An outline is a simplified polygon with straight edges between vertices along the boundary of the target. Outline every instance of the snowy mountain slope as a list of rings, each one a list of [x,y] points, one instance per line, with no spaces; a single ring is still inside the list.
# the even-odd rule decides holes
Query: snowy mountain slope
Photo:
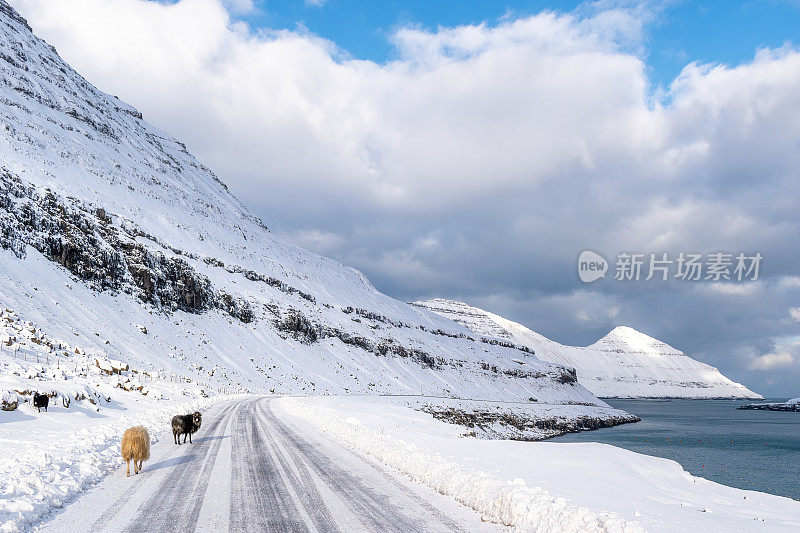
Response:
[[[26,23],[5,1],[0,0],[0,255],[0,303],[45,331],[50,338],[83,346],[88,354],[125,361],[144,371],[171,373],[211,385],[255,391],[326,393],[421,394],[565,404],[583,404],[588,414],[601,402],[576,382],[572,370],[540,361],[525,348],[478,337],[447,319],[380,294],[359,271],[278,240],[178,141],[148,124],[134,108],[96,89],[62,61],[53,48],[37,38]]]
[[[713,367],[695,360],[667,344],[628,327],[618,327],[589,347],[576,347],[562,345],[510,320],[464,303],[442,299],[414,302],[417,307],[430,310],[464,325],[476,334],[496,337],[532,349],[539,359],[575,368],[579,382],[599,397],[627,397],[736,398],[761,398],[761,396],[730,380]]]

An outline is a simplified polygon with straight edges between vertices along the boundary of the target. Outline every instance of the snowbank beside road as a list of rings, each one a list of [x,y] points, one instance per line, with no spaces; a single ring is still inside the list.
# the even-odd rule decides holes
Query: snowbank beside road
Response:
[[[275,402],[279,409],[316,426],[358,450],[485,514],[487,519],[528,531],[777,531],[800,530],[800,503],[777,496],[727,487],[690,474],[674,461],[639,454],[609,445],[592,443],[523,442],[464,438],[465,427],[441,422],[424,413],[410,409],[394,399],[362,397],[286,397]]]
[[[126,428],[138,425],[147,427],[154,443],[170,434],[169,419],[176,414],[205,409],[219,402],[237,397],[220,395],[181,403],[174,403],[157,408],[124,415],[110,422],[95,424],[89,417],[70,434],[45,434],[50,442],[13,454],[4,454],[0,461],[0,531],[13,532],[39,520],[54,508],[58,508],[104,476],[120,466],[121,460],[119,449],[122,434]],[[25,415],[16,411],[8,415]],[[37,431],[33,427],[24,431]],[[17,442],[18,446],[26,443]]]
[[[284,398],[278,401],[280,408],[313,424],[347,443],[359,451],[371,455],[382,462],[407,474],[412,478],[444,494],[451,495],[464,504],[482,513],[486,519],[525,531],[618,532],[636,532],[644,530],[637,524],[608,513],[594,513],[585,507],[571,506],[565,498],[552,496],[548,491],[539,487],[528,487],[523,479],[506,480],[475,468],[470,468],[414,445],[369,428],[353,417],[344,418],[332,409],[324,407],[310,398]]]

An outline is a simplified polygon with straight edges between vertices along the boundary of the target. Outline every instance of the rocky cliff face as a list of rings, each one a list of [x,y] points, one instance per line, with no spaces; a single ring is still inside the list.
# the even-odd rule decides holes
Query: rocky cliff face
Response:
[[[518,346],[524,346],[534,351],[539,359],[576,368],[578,382],[600,397],[685,398],[761,398],[759,395],[728,379],[715,368],[695,360],[667,344],[628,327],[618,327],[594,344],[585,348],[562,345],[517,323],[467,304],[443,299],[434,299],[413,303],[418,307],[429,310],[460,323],[478,335],[494,336]]]
[[[449,320],[382,295],[356,270],[281,241],[177,140],[148,124],[136,109],[97,89],[70,68],[4,1],[0,4],[0,304],[47,329],[48,336],[79,344],[102,358],[123,360],[142,369],[194,376],[226,386],[272,392],[421,394],[523,401],[533,397],[551,404],[603,405],[578,383],[571,369],[538,360],[529,348],[504,339],[477,336]]]

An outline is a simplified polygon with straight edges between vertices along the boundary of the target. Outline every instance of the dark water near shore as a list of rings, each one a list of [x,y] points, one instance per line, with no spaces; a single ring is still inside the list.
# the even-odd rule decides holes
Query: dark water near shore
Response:
[[[740,411],[735,409],[748,401],[713,400],[605,400],[608,404],[641,417],[642,422],[609,428],[566,435],[552,440],[562,442],[602,442],[640,453],[676,460],[690,473],[733,487],[760,491],[800,500],[800,412]],[[779,402],[786,398],[769,400]]]

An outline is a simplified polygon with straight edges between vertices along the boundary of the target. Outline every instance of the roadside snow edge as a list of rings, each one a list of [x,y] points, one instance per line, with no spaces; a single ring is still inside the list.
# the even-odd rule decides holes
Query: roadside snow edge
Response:
[[[513,527],[518,531],[547,532],[561,531],[580,532],[616,532],[624,533],[644,531],[640,524],[628,521],[611,513],[595,513],[586,508],[570,505],[566,498],[553,496],[542,487],[528,487],[522,479],[504,480],[477,469],[466,468],[439,455],[372,430],[353,420],[342,417],[329,408],[314,404],[310,398],[283,397],[275,402],[277,407],[288,414],[309,422],[358,451],[367,454],[407,475],[413,480],[451,497],[484,515],[482,519]]]

